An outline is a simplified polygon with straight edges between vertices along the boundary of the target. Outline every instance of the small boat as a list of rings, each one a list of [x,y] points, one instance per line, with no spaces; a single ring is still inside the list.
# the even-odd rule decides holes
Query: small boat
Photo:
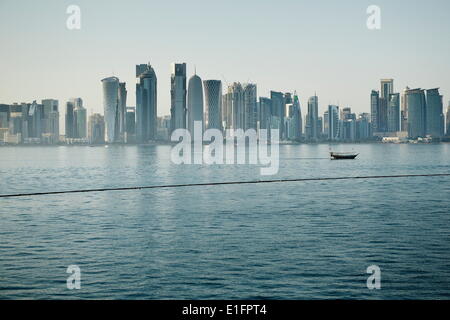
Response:
[[[359,154],[355,153],[344,153],[334,152],[330,152],[331,159],[334,160],[352,160],[356,158]]]

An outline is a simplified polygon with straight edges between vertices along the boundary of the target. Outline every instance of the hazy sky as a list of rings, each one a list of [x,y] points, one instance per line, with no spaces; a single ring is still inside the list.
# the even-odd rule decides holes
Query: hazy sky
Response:
[[[135,106],[135,64],[150,62],[155,69],[158,79],[158,115],[170,114],[170,62],[187,62],[189,78],[193,73],[195,64],[200,78],[258,83],[258,96],[268,96],[270,90],[299,92],[304,114],[307,99],[317,91],[321,114],[329,103],[351,106],[355,112],[368,112],[370,89],[379,89],[379,78],[395,78],[395,90],[399,92],[406,86],[427,88],[440,87],[445,101],[450,100],[450,0],[417,1],[385,0],[304,1],[298,0],[254,0],[236,1],[194,0],[170,1],[134,0],[127,1],[101,0],[42,0],[38,1],[0,0],[0,103],[27,102],[49,98],[60,99],[60,110],[69,97],[82,97],[88,110],[103,113],[101,79],[113,74],[127,83],[129,106]],[[66,9],[71,3],[81,7],[81,30],[68,30]],[[368,6],[373,4],[381,8],[381,30],[369,30],[366,26]]]

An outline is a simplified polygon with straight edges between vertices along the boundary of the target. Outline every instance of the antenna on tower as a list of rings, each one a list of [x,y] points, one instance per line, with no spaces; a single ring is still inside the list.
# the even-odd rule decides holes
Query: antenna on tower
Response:
[[[224,75],[223,74],[221,75],[223,79],[227,86],[228,88],[229,84]]]

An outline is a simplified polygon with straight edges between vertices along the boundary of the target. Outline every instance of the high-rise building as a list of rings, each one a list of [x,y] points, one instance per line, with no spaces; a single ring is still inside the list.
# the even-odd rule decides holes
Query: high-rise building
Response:
[[[245,118],[244,113],[244,97],[243,88],[241,84],[236,82],[228,86],[228,91],[223,97],[223,110],[222,114],[225,122],[225,128],[234,130],[239,129],[244,129],[244,122]]]
[[[330,105],[328,106],[327,119],[327,136],[328,140],[333,141],[338,140],[339,136],[340,129],[339,126],[339,107],[335,105]]]
[[[393,93],[395,94],[390,94],[389,99],[388,110],[387,114],[388,122],[387,131],[390,132],[396,132],[400,131],[400,95],[397,93]]]
[[[65,122],[65,135],[66,139],[69,138],[74,138],[75,131],[74,124],[75,126],[74,111],[74,104],[71,100],[66,103]]]
[[[356,140],[356,120],[351,118],[347,118],[349,119],[341,120],[342,125],[341,136],[342,141],[353,142]]]
[[[426,102],[425,97],[424,90],[420,89],[411,89],[407,91],[408,117],[408,135],[410,138],[425,137],[426,133]]]
[[[288,115],[292,122],[292,129],[293,133],[292,138],[295,140],[300,140],[302,137],[303,130],[302,125],[302,118],[300,101],[296,92],[294,92],[293,98],[288,100],[287,98],[286,101],[291,102],[290,104],[289,111]]]
[[[260,97],[259,100],[258,114],[259,124],[259,129],[270,129],[270,123],[272,115],[272,100],[269,98],[264,97]]]
[[[87,136],[87,114],[86,110],[87,109],[80,105],[75,108],[74,113],[74,128],[75,134],[74,132],[74,137],[80,139],[85,139]]]
[[[109,77],[102,80],[103,90],[103,98],[104,116],[106,132],[106,143],[112,143],[117,142],[119,138],[119,132],[116,131],[118,119],[118,107],[119,99],[118,95],[119,91],[119,79],[116,77]]]
[[[284,124],[284,120],[286,116],[286,112],[285,97],[283,93],[281,92],[272,91],[270,92],[272,104],[272,117],[274,120],[277,119],[278,126],[280,138],[282,140],[286,138]]]
[[[318,99],[317,95],[310,97],[308,101],[308,111],[306,119],[306,126],[305,128],[306,138],[311,141],[316,141],[318,138]]]
[[[186,87],[186,63],[173,63],[171,66],[171,131],[178,129],[186,129],[186,96],[187,92]]]
[[[95,113],[89,116],[88,129],[88,137],[89,143],[94,144],[103,144],[105,141],[105,124],[104,117],[97,113]]]
[[[136,142],[136,108],[134,107],[127,107],[126,118],[126,127],[125,132],[126,130],[126,137],[125,142],[128,143]]]
[[[126,130],[126,110],[127,96],[126,83],[124,82],[119,82],[118,95],[118,113],[117,117],[118,121],[116,123],[116,127],[115,131],[119,133],[118,141],[125,142]]]
[[[203,93],[202,80],[198,75],[194,74],[189,80],[188,85],[188,99],[187,106],[188,124],[188,128],[193,138],[194,130],[194,122],[201,122],[203,128],[204,128],[203,117],[203,107],[204,109],[203,102]]]
[[[436,138],[440,138],[444,136],[444,126],[443,103],[443,96],[439,94],[439,89],[439,88],[426,90],[426,134]]]
[[[394,79],[381,79],[381,87],[378,114],[378,126],[379,132],[388,132],[388,111],[390,100],[390,95],[394,93]]]
[[[136,86],[136,138],[138,143],[144,143],[156,139],[157,125],[157,78],[154,70],[149,63],[148,65],[143,64],[136,66],[136,76],[138,79]]]
[[[368,113],[361,113],[358,118],[356,122],[356,139],[361,141],[366,140],[370,138],[370,114]]]
[[[370,113],[372,129],[372,133],[375,134],[379,132],[380,132],[380,122],[379,118],[380,100],[380,92],[378,91],[372,90],[371,94],[370,95]]]
[[[38,104],[36,103],[38,102],[34,101],[33,102],[29,107],[28,112],[28,137],[32,138],[41,139],[42,137],[43,130],[42,129],[43,109],[44,109],[42,104]]]
[[[447,108],[446,117],[446,136],[450,136],[450,102],[449,100],[449,104]]]
[[[59,104],[58,100],[52,99],[45,99],[41,102],[43,106],[43,130],[44,134],[47,139],[47,143],[54,144],[59,143]]]
[[[389,100],[390,95],[394,93],[394,80],[392,79],[381,79],[381,94],[380,98],[383,99]]]
[[[411,89],[408,87],[406,87],[403,91],[401,95],[401,131],[406,132],[408,131],[407,125],[408,113],[407,94],[407,91]]]
[[[222,84],[220,80],[204,80],[203,83],[205,99],[205,128],[210,129],[215,129],[222,130]]]
[[[256,129],[257,115],[257,84],[247,83],[243,85],[243,98],[244,120],[244,130],[252,129]]]

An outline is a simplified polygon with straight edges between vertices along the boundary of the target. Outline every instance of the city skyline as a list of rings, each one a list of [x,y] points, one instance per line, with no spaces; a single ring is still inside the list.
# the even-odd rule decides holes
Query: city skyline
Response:
[[[187,62],[186,78],[190,78],[195,72],[203,79],[221,79],[224,88],[235,81],[257,83],[259,96],[267,96],[271,90],[283,92],[297,91],[302,107],[316,91],[319,99],[319,114],[326,110],[329,104],[349,106],[358,113],[367,111],[370,103],[366,93],[379,85],[373,79],[396,78],[396,88],[441,87],[441,94],[448,100],[450,87],[446,76],[450,71],[446,62],[450,47],[444,39],[450,28],[450,22],[435,17],[450,8],[447,1],[434,1],[433,5],[417,2],[413,9],[398,2],[379,1],[383,20],[381,30],[368,30],[366,26],[368,2],[336,4],[327,0],[320,5],[298,1],[264,4],[253,2],[242,4],[232,20],[216,19],[207,15],[217,9],[226,17],[233,5],[200,2],[188,6],[180,2],[171,13],[178,23],[172,26],[157,17],[157,13],[170,11],[169,5],[159,3],[151,5],[139,0],[134,6],[111,4],[105,11],[105,2],[93,3],[78,1],[83,14],[81,30],[71,31],[65,27],[67,3],[42,2],[38,5],[17,1],[3,1],[0,5],[0,23],[8,27],[0,30],[0,42],[10,49],[0,53],[2,60],[6,62],[0,80],[0,94],[3,104],[52,98],[65,102],[71,97],[83,97],[89,114],[103,111],[99,79],[116,76],[128,84],[128,97],[135,97],[133,65],[135,61],[150,61],[158,77],[158,116],[170,114],[170,63],[176,61]],[[281,8],[287,23],[278,23],[270,13]],[[23,23],[18,24],[11,20],[18,11],[23,17]],[[279,46],[281,56],[274,56],[269,47]],[[382,50],[381,42],[389,43],[390,51]],[[109,22],[111,18],[121,21],[116,27]],[[413,36],[422,39],[421,43],[411,42]],[[241,32],[235,34],[228,31],[244,27]],[[250,24],[257,18],[265,23]],[[420,24],[410,23],[420,18]],[[167,39],[178,39],[169,44]],[[186,37],[196,33],[196,38]],[[148,23],[143,12],[149,16]],[[328,10],[322,9],[325,2]],[[150,40],[142,42],[144,36]],[[210,31],[203,28],[208,24]],[[30,47],[37,50],[23,50]],[[443,10],[434,10],[438,6]]]

